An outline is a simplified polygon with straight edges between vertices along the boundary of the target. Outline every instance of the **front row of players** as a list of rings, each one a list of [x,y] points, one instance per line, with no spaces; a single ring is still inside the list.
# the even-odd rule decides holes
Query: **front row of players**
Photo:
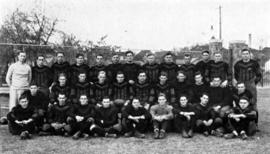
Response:
[[[192,105],[186,95],[181,95],[176,106],[172,107],[168,103],[165,95],[161,93],[158,97],[157,103],[148,110],[143,106],[138,98],[133,98],[131,102],[122,106],[111,101],[109,97],[104,97],[99,105],[95,106],[89,103],[88,97],[82,93],[79,98],[79,103],[75,104],[71,104],[64,93],[59,93],[57,97],[57,103],[50,106],[48,109],[46,105],[43,106],[31,103],[31,99],[26,95],[22,95],[19,99],[19,104],[8,114],[9,126],[10,132],[15,135],[20,135],[21,139],[29,139],[34,132],[40,135],[54,135],[71,136],[75,139],[83,137],[93,136],[116,137],[122,134],[126,137],[134,136],[140,138],[144,138],[147,131],[153,131],[155,139],[166,137],[166,131],[170,130],[174,130],[181,133],[184,138],[191,138],[194,131],[206,135],[204,136],[213,135],[228,138],[240,137],[247,140],[247,135],[253,135],[256,131],[256,124],[255,124],[257,113],[250,104],[250,99],[245,96],[241,97],[238,103],[229,110],[223,113],[219,107],[218,109],[214,106],[209,106],[209,94],[203,93],[200,98],[200,102]]]

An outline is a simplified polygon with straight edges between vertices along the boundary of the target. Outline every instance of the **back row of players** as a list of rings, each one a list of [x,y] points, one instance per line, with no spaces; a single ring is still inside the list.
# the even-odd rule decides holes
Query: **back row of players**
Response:
[[[242,59],[234,65],[235,75],[235,79],[238,81],[236,89],[231,88],[232,78],[231,72],[227,63],[222,60],[222,53],[214,53],[214,60],[210,60],[209,51],[202,51],[203,60],[195,65],[190,62],[191,58],[191,54],[185,54],[184,58],[185,63],[179,67],[173,62],[173,54],[167,53],[164,57],[164,62],[160,64],[155,63],[155,56],[151,54],[146,55],[147,63],[141,66],[133,62],[133,58],[134,54],[130,51],[126,52],[126,64],[120,64],[118,55],[113,55],[112,60],[112,64],[105,66],[103,62],[103,55],[96,55],[96,65],[90,68],[84,63],[84,57],[81,53],[76,55],[76,63],[70,66],[64,59],[64,53],[57,53],[57,62],[50,68],[44,65],[44,56],[38,56],[36,64],[32,69],[32,83],[29,91],[24,92],[29,98],[30,106],[37,108],[43,108],[45,114],[48,106],[51,112],[58,109],[63,96],[66,104],[80,105],[85,95],[88,104],[93,105],[100,109],[104,107],[104,102],[109,101],[116,109],[117,116],[121,123],[123,119],[130,119],[135,125],[139,122],[141,118],[153,122],[154,126],[155,138],[163,138],[167,127],[174,126],[175,130],[182,132],[184,137],[192,136],[194,125],[199,129],[202,124],[204,134],[212,133],[220,136],[224,131],[228,123],[227,117],[234,117],[233,119],[241,118],[228,113],[233,112],[232,108],[240,108],[241,114],[247,111],[245,107],[242,111],[239,104],[241,99],[251,105],[253,110],[248,109],[253,115],[252,121],[257,121],[258,115],[256,104],[256,89],[255,85],[260,81],[261,75],[258,63],[250,58],[250,52],[247,50],[242,50]],[[130,110],[128,106],[134,109],[134,101],[139,103],[146,111],[150,110],[153,120],[149,120],[149,116],[143,114],[146,112],[134,112],[135,115],[127,115],[126,110]],[[124,122],[126,135],[127,136],[131,135],[136,129],[136,135],[140,137],[144,136],[141,129],[141,124],[138,131],[135,127],[131,129],[131,125]],[[181,99],[186,100],[192,107],[188,109],[181,110]],[[173,125],[168,122],[165,124],[162,122],[180,116],[180,120]],[[238,133],[231,129],[232,136],[237,136],[239,132],[245,135],[247,128],[238,130],[237,128]],[[182,120],[194,121],[188,124],[188,130],[180,128],[185,127]],[[65,116],[72,117],[76,122],[81,121],[73,113]],[[107,135],[116,134],[111,132],[101,124],[98,125],[103,127]],[[83,130],[78,130],[80,131],[74,134],[75,138],[81,135]],[[38,87],[43,93],[36,97],[38,93],[35,92]],[[53,128],[60,128],[65,131],[64,127],[56,126],[51,122]],[[72,119],[64,119],[64,123],[71,123]],[[168,106],[161,106],[163,98]],[[202,102],[207,99],[207,109]],[[94,123],[94,116],[89,122]],[[44,126],[41,121],[42,125],[38,124],[40,128]],[[176,111],[173,117],[172,111]],[[96,134],[101,130],[97,129]],[[190,120],[193,116],[195,120]],[[92,129],[96,127],[91,125]],[[59,123],[62,125],[63,121]]]

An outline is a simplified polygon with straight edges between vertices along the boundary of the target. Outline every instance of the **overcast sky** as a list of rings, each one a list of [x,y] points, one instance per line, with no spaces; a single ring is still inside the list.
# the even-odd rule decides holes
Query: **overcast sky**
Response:
[[[228,42],[232,40],[244,40],[248,42],[248,34],[252,33],[252,48],[258,48],[261,44],[263,47],[270,46],[270,0],[166,0],[168,1],[160,0],[45,0],[0,0],[0,25],[6,16],[14,11],[18,7],[25,11],[40,7],[44,9],[44,13],[48,16],[62,20],[57,26],[57,28],[66,32],[76,35],[78,39],[97,41],[101,36],[108,35],[106,42],[113,45],[119,45],[124,48],[137,49],[150,49],[154,50],[161,49],[171,49],[174,47],[180,47],[192,45],[199,43],[207,43],[213,34],[217,37],[219,28],[218,11],[219,4],[222,6],[222,32],[224,46],[228,48]],[[210,29],[212,24],[215,32],[211,33]]]

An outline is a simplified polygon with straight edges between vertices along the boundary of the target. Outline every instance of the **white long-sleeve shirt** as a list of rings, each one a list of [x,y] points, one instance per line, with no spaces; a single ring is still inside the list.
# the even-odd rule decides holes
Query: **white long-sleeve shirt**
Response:
[[[6,81],[10,87],[17,89],[26,88],[30,85],[32,75],[31,68],[28,64],[19,62],[17,62],[13,64],[9,67],[6,77]]]

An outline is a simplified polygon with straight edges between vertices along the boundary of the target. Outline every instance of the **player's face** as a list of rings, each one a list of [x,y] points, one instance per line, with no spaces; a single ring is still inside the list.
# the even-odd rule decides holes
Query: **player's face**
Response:
[[[173,62],[173,58],[172,55],[167,55],[164,57],[164,61],[167,63],[172,63]]]
[[[177,78],[179,82],[183,82],[185,79],[186,78],[184,74],[182,73],[178,73]]]
[[[138,99],[134,99],[132,102],[132,106],[136,109],[140,107],[141,106],[139,100]]]
[[[159,78],[161,83],[165,83],[167,81],[167,77],[163,75],[162,74]]]
[[[39,56],[37,60],[36,63],[37,61],[37,66],[41,67],[44,66],[44,57],[40,56],[40,58]]]
[[[195,82],[197,83],[201,83],[202,82],[202,78],[203,79],[201,74],[197,75],[195,77]]]
[[[84,57],[82,56],[80,56],[76,58],[76,62],[78,65],[82,65],[84,61]]]
[[[58,53],[57,56],[57,62],[60,63],[64,61],[64,55],[62,53]]]
[[[25,99],[21,99],[19,102],[20,106],[25,109],[26,107],[27,109],[28,105],[29,102],[27,98],[23,98]]]
[[[110,99],[103,99],[102,104],[102,105],[104,108],[108,108],[110,105]]]
[[[88,104],[88,100],[87,96],[83,95],[81,96],[80,97],[80,104],[83,105],[87,105]]]
[[[96,59],[96,63],[98,64],[102,64],[103,62],[103,57],[101,56],[97,56]]]
[[[248,107],[249,103],[247,100],[242,99],[239,101],[239,105],[241,109],[246,109]]]
[[[243,51],[241,54],[243,60],[249,60],[251,56],[250,55],[249,51]]]
[[[210,59],[210,55],[208,53],[204,53],[202,54],[202,58],[205,62],[206,61]]]
[[[155,56],[153,55],[151,55],[147,57],[147,62],[151,64],[153,64],[155,61]]]
[[[103,73],[99,73],[98,78],[99,82],[102,83],[106,80],[106,76],[105,72]]]
[[[212,82],[214,87],[216,87],[220,86],[221,82],[221,79],[219,78],[214,78]]]
[[[242,84],[238,84],[237,87],[239,93],[243,93],[245,91],[245,87],[244,83],[240,83]]]
[[[116,79],[118,83],[122,83],[124,80],[124,74],[117,74]]]
[[[61,85],[65,85],[66,83],[66,77],[62,76],[60,76],[58,81],[59,81],[60,86]]]
[[[118,55],[114,55],[112,58],[112,63],[118,63],[119,61],[120,60]]]
[[[21,52],[18,56],[18,60],[21,62],[25,62],[26,58],[26,53]]]
[[[83,74],[79,74],[78,79],[79,77],[79,82],[85,82],[86,78],[86,74],[82,73]]]
[[[142,82],[146,81],[147,75],[146,77],[146,73],[141,73],[138,75],[138,79],[141,83]]]
[[[129,53],[126,55],[126,59],[128,62],[132,62],[134,57],[135,56],[131,53]]]
[[[59,95],[58,98],[59,105],[61,106],[65,105],[66,101],[66,96],[64,95]]]
[[[184,59],[185,64],[189,64],[191,60],[191,57],[189,56],[185,56]]]
[[[188,101],[186,97],[180,97],[180,104],[183,108],[184,107],[186,106]]]
[[[219,53],[218,53],[214,55],[215,61],[218,61],[216,62],[221,61],[222,61],[222,55]]]
[[[30,92],[32,96],[34,96],[38,93],[37,92],[38,89],[36,85],[31,85],[30,88]]]
[[[165,105],[167,100],[166,99],[164,96],[160,96],[159,95],[158,100],[159,105]]]
[[[209,98],[207,95],[203,95],[200,99],[201,100],[201,104],[205,106],[208,104]]]

